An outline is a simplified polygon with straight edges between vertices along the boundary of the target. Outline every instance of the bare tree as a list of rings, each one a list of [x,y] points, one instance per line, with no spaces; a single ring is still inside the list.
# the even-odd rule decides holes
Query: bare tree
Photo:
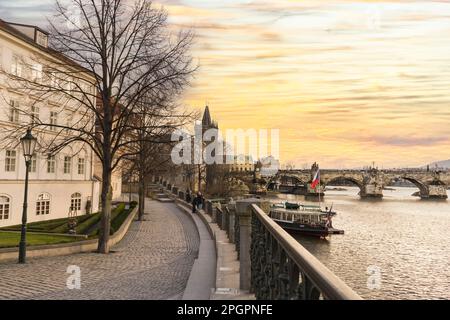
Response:
[[[166,10],[153,7],[150,2],[142,0],[131,1],[121,0],[69,0],[64,2],[57,0],[55,17],[49,21],[51,54],[60,59],[45,59],[41,56],[32,57],[26,64],[31,67],[39,63],[43,66],[42,75],[39,79],[7,73],[9,85],[31,98],[30,108],[50,99],[55,100],[61,114],[69,109],[75,115],[73,120],[60,123],[53,121],[32,121],[26,126],[39,129],[51,128],[54,132],[52,138],[45,142],[49,153],[56,153],[66,146],[75,142],[80,142],[89,146],[102,163],[102,181],[101,204],[102,215],[98,251],[102,253],[109,253],[110,220],[112,195],[111,178],[113,170],[118,167],[122,159],[135,155],[137,151],[130,147],[145,137],[153,137],[153,128],[144,121],[140,123],[140,134],[136,135],[136,119],[142,116],[143,110],[150,113],[157,108],[159,96],[175,98],[187,85],[194,69],[189,51],[193,36],[190,31],[180,32],[176,35],[172,34],[168,27]],[[29,113],[32,120],[32,111],[23,109],[21,113]],[[154,98],[157,103],[147,103]],[[95,90],[89,90],[92,84]]]
[[[191,122],[197,115],[195,112],[183,110],[171,101],[173,97],[162,96],[160,95],[157,100],[153,95],[150,99],[142,99],[135,108],[138,112],[138,116],[134,122],[135,127],[134,134],[137,138],[136,143],[128,145],[127,154],[132,155],[127,158],[132,164],[137,173],[139,185],[139,220],[142,220],[145,209],[146,181],[158,171],[171,169],[175,171],[175,166],[171,160],[171,151],[176,142],[171,140],[171,135],[176,129],[184,126]]]

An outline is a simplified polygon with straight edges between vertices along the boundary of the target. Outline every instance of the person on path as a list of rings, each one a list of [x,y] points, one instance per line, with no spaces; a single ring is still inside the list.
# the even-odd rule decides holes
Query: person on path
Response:
[[[192,203],[193,207],[192,209],[192,213],[196,213],[197,211],[197,209],[201,209],[204,201],[204,199],[201,192],[198,192],[195,198],[194,198]]]

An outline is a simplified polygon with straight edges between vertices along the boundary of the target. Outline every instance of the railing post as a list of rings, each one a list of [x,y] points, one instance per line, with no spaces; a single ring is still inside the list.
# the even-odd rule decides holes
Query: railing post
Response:
[[[223,206],[221,207],[222,213],[222,218],[221,225],[221,229],[227,231],[227,213],[228,215],[227,209]]]
[[[212,205],[211,201],[207,200],[206,199],[204,206],[206,207],[204,208],[206,213],[211,216],[212,216]]]
[[[252,214],[251,207],[252,204],[257,204],[260,208],[264,210],[268,210],[268,205],[269,203],[260,199],[253,198],[245,199],[236,202],[236,214],[239,219],[239,241],[240,279],[240,290],[251,290],[251,259],[250,255],[251,237],[251,218]]]
[[[217,221],[217,217],[216,204],[215,204],[211,202],[211,212],[210,210],[211,217],[211,221],[214,223],[218,222]]]
[[[230,242],[234,244],[235,242],[235,215],[236,211],[235,202],[230,202],[228,205],[229,214],[228,219],[229,217],[228,228],[228,233]]]

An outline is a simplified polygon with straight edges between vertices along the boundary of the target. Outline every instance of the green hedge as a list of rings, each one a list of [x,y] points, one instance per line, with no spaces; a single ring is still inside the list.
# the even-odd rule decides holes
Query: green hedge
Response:
[[[68,218],[61,218],[59,219],[55,219],[37,222],[29,223],[27,226],[27,230],[31,232],[35,232],[58,233],[68,233],[68,223],[67,225]],[[13,226],[5,227],[0,229],[0,230],[11,231],[21,231],[21,225],[15,225]],[[92,215],[83,215],[76,217],[77,223],[81,223],[90,217]]]
[[[130,204],[130,209],[126,210],[125,209],[125,204],[123,203],[120,204],[112,211],[111,216],[111,222],[110,235],[114,234],[121,226],[122,224],[134,208],[136,207],[137,203],[136,201],[132,201]],[[99,235],[99,230],[97,227],[96,229],[92,231],[89,235],[90,237]]]
[[[60,233],[68,233],[69,230],[68,225],[68,218],[62,218],[32,223],[27,225],[27,230],[31,232]],[[89,214],[76,217],[77,222],[76,231],[77,234],[87,234],[91,239],[99,234],[99,227],[101,219],[101,212],[93,214]],[[111,234],[117,231],[126,219],[132,210],[136,207],[137,203],[135,200],[130,203],[130,209],[125,210],[125,203],[119,203],[116,208],[113,209],[111,213]],[[21,225],[12,226],[1,228],[0,230],[11,231],[21,231]]]
[[[126,210],[124,209],[112,220],[111,227],[111,233],[109,234],[114,234],[122,225],[129,215],[133,210],[136,207],[137,203],[138,202],[134,201],[130,203],[130,208]]]
[[[27,234],[27,245],[31,246],[36,245],[43,245],[65,243],[80,241],[84,239],[65,236],[53,235]],[[0,248],[17,247],[19,243],[20,239],[20,233],[4,232],[0,232]]]

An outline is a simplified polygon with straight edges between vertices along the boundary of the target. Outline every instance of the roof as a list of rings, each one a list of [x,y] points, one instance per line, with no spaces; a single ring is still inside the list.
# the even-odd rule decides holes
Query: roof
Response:
[[[24,24],[20,23],[6,21],[4,22],[10,25],[14,25],[26,27],[31,27],[45,34],[45,35],[49,35],[50,34],[46,31],[37,26],[33,25]]]
[[[51,48],[45,47],[40,45],[26,35],[15,28],[7,22],[1,19],[0,20],[0,30],[4,31],[9,34],[46,53],[61,61],[65,62],[74,67],[82,69],[85,72],[93,76],[93,72],[85,68],[71,59],[65,55]],[[48,36],[48,33],[37,27],[28,25],[21,25],[25,26],[33,27],[44,33]],[[15,24],[18,25],[22,24]]]

